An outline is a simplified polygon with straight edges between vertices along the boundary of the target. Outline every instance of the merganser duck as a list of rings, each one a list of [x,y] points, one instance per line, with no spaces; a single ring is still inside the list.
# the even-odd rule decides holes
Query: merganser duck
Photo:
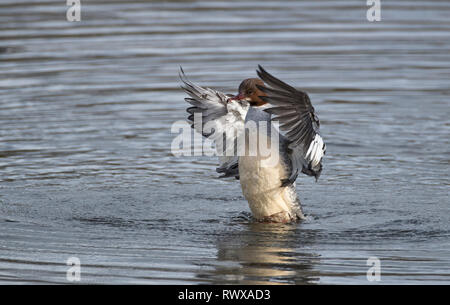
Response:
[[[186,109],[189,114],[188,120],[193,128],[207,138],[215,142],[220,164],[216,172],[224,174],[220,177],[235,177],[240,180],[241,187],[255,220],[262,222],[277,222],[286,223],[305,219],[295,186],[295,182],[299,172],[318,179],[322,170],[322,159],[326,151],[326,147],[319,133],[320,124],[307,93],[296,89],[271,75],[260,66],[258,66],[257,74],[260,78],[250,78],[242,81],[235,96],[227,94],[208,88],[201,87],[189,81],[181,68],[180,78],[184,84],[183,88],[190,97],[184,99],[193,106]],[[270,126],[274,120],[280,122],[278,130],[258,128],[258,140],[265,138],[267,144],[276,134],[279,144],[269,146],[271,156],[275,155],[277,161],[269,165],[267,156],[257,150],[255,155],[247,153],[240,155],[236,155],[236,148],[222,145],[225,137],[225,143],[233,143],[243,138],[247,149],[250,136],[244,125],[251,121],[261,125],[263,121]],[[194,116],[201,117],[201,124],[194,122]],[[205,130],[206,123],[211,128]],[[230,154],[230,148],[234,153]]]

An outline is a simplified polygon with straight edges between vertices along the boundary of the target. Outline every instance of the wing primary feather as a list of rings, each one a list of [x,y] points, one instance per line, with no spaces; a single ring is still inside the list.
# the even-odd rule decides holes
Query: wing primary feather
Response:
[[[239,178],[236,155],[228,155],[232,151],[223,145],[224,139],[236,142],[238,137],[242,136],[244,129],[244,120],[249,107],[248,103],[237,102],[227,103],[228,96],[225,94],[207,87],[201,87],[190,81],[187,77],[182,67],[180,67],[179,76],[182,83],[181,88],[185,91],[188,96],[184,99],[191,106],[186,109],[187,113],[189,114],[187,118],[192,128],[214,142],[219,156],[219,169],[225,169],[223,177],[233,176]],[[201,113],[202,124],[194,124],[194,114]],[[202,129],[208,122],[211,126],[211,132],[207,133]]]
[[[265,96],[261,96],[262,100],[270,104],[270,106],[264,110],[272,115],[272,121],[278,120],[280,129],[283,132],[288,144],[287,152],[290,156],[293,172],[287,181],[282,181],[283,186],[296,178],[295,173],[302,172],[318,179],[322,170],[322,158],[325,152],[325,144],[319,134],[320,123],[307,93],[296,89],[282,81],[266,71],[261,65],[258,65],[257,75],[264,81],[267,86],[257,86],[261,91],[265,93]]]

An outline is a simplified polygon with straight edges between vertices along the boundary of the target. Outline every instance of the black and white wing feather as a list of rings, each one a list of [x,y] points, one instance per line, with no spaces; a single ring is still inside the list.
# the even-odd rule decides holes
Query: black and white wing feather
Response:
[[[319,133],[320,124],[307,93],[296,89],[271,75],[260,66],[259,67],[258,75],[269,87],[257,86],[260,90],[268,95],[260,97],[270,104],[270,108],[264,110],[273,115],[272,121],[279,121],[281,130],[289,143],[288,150],[292,163],[292,172],[289,178],[283,184],[293,183],[300,171],[308,175],[313,176],[318,179],[322,170],[322,158],[325,154],[326,148],[322,138]]]
[[[184,100],[193,106],[186,109],[189,114],[188,120],[192,128],[210,140],[214,141],[220,164],[216,171],[223,174],[221,177],[228,177],[233,176],[238,177],[238,163],[237,148],[238,138],[243,136],[245,117],[249,108],[249,104],[245,101],[227,100],[231,96],[209,88],[199,86],[189,81],[184,73],[183,69],[180,70],[180,78],[184,84],[181,88],[190,96]]]

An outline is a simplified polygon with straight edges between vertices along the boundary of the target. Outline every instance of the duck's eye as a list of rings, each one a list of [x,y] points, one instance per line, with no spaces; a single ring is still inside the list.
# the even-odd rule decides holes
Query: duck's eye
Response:
[[[254,93],[253,90],[248,90],[246,93],[246,95],[252,95]]]

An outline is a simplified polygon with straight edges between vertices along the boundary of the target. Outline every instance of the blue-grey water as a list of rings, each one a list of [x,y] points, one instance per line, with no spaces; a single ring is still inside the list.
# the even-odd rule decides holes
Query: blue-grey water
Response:
[[[450,160],[450,3],[446,1],[382,1],[381,22],[368,22],[366,1],[81,1],[81,22],[66,22],[66,0],[0,0],[0,283],[66,283],[67,258],[78,257],[81,262],[81,283],[146,284],[372,284],[366,278],[368,257],[377,257],[381,263],[381,283],[386,284],[450,284],[449,164]],[[214,157],[174,157],[170,152],[172,123],[186,118],[184,97],[177,74],[181,65],[193,81],[234,94],[241,79],[254,76],[258,63],[282,79],[308,92],[321,120],[321,132],[328,146],[323,172],[318,184],[311,177],[300,176],[297,187],[308,220],[299,224],[261,224],[253,222],[237,181],[217,179]]]

